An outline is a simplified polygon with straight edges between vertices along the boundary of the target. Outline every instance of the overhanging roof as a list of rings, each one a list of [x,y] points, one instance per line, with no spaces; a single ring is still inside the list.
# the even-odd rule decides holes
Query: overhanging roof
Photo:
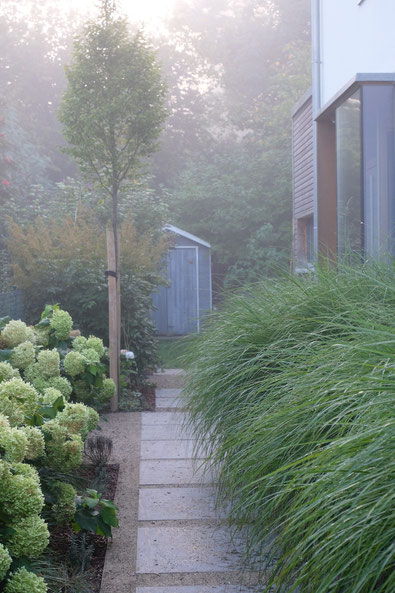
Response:
[[[395,84],[395,73],[358,73],[343,87],[322,107],[318,111],[314,116],[315,121],[331,112],[339,105],[350,95],[353,94],[362,83],[369,84],[380,83]]]
[[[211,244],[207,242],[186,231],[183,230],[175,226],[169,224],[164,227],[165,231],[169,231],[202,245],[206,247],[211,248]]]

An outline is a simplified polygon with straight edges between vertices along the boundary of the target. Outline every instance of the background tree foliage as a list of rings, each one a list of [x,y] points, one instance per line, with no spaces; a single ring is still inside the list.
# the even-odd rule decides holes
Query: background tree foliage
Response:
[[[107,341],[108,331],[108,293],[105,275],[106,265],[106,252],[105,229],[100,226],[92,210],[81,206],[76,216],[65,215],[49,219],[38,218],[32,223],[22,226],[11,220],[8,226],[8,247],[12,260],[12,282],[26,291],[26,319],[32,323],[39,320],[43,303],[58,303],[67,307],[77,326],[85,334],[95,334]],[[139,372],[143,375],[147,367],[155,363],[156,352],[153,327],[148,315],[151,308],[150,294],[154,286],[161,282],[158,272],[160,261],[168,246],[167,240],[162,234],[158,237],[152,236],[152,230],[138,229],[129,215],[124,220],[120,228],[121,253],[120,257],[122,304],[122,345],[135,353]]]
[[[189,84],[189,89],[205,106],[200,122],[201,128],[193,146],[187,135],[168,128],[166,138],[184,138],[183,162],[179,164],[178,174],[171,181],[172,192],[171,209],[176,223],[210,241],[213,247],[214,288],[221,294],[223,288],[258,279],[263,275],[271,274],[289,262],[291,242],[291,107],[309,86],[310,62],[309,1],[305,0],[241,0],[195,1],[180,4],[170,25],[170,43],[183,47],[191,65],[198,63],[204,76],[202,85]],[[181,120],[182,103],[173,107],[172,125]]]
[[[126,213],[130,192],[137,196],[130,208],[141,211],[140,222],[151,208],[139,207],[139,195],[150,193],[153,202],[164,212],[164,202],[170,206],[167,219],[211,242],[213,246],[214,285],[219,297],[223,288],[272,273],[278,264],[288,264],[291,244],[291,108],[309,85],[310,55],[310,1],[305,0],[179,0],[164,32],[152,39],[158,51],[168,89],[167,105],[169,116],[164,125],[160,150],[153,156],[150,176],[137,175],[120,199],[120,213]],[[55,116],[66,81],[62,65],[70,61],[73,32],[82,28],[82,14],[65,18],[49,0],[29,0],[32,9],[30,26],[21,18],[16,0],[4,0],[0,9],[1,48],[0,70],[1,88],[5,90],[3,115],[5,132],[9,143],[6,154],[11,157],[13,170],[9,172],[5,211],[31,221],[39,214],[44,218],[56,209],[56,202],[64,203],[64,184],[82,188],[74,191],[103,218],[109,214],[102,194],[82,183],[70,160],[56,148],[64,143]]]

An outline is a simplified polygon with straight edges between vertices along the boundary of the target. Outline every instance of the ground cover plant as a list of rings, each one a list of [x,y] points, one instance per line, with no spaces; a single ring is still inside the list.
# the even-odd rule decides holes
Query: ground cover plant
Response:
[[[85,402],[102,404],[113,396],[115,384],[104,376],[105,367],[101,361],[104,356],[104,348],[101,340],[93,336],[86,338],[72,333],[73,321],[69,314],[56,306],[47,306],[37,326],[27,326],[23,321],[6,318],[0,320],[0,591],[7,593],[46,593],[48,589],[44,577],[46,570],[37,563],[47,548],[54,531],[73,522],[76,531],[90,532],[107,537],[111,536],[111,527],[117,527],[116,507],[92,487],[85,492],[86,485],[80,483],[78,489],[83,498],[77,498],[76,473],[81,468],[84,443],[90,431],[98,427],[99,413]],[[67,591],[62,585],[50,589],[51,593]],[[72,591],[84,591],[78,584]]]
[[[207,445],[210,462],[218,466],[220,497],[230,503],[230,520],[236,529],[248,529],[248,555],[259,554],[267,577],[274,591],[301,591],[308,593],[389,593],[395,589],[393,544],[395,533],[394,509],[395,479],[393,469],[395,370],[395,271],[393,263],[381,264],[369,263],[363,266],[323,265],[314,274],[303,278],[287,277],[280,281],[260,285],[231,298],[222,311],[216,314],[198,341],[189,362],[189,376],[186,396],[192,422],[201,443]]]

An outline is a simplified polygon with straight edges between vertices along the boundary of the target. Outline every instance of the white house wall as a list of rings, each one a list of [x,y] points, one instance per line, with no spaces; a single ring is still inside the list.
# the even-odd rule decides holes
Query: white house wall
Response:
[[[332,97],[358,73],[390,73],[395,72],[395,0],[338,0],[321,0],[320,10],[321,14],[321,106],[325,105]]]

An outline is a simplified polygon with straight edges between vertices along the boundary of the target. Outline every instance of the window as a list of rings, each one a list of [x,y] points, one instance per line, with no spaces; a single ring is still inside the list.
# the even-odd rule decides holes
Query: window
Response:
[[[395,256],[395,110],[395,85],[366,85],[362,87],[363,99],[363,118],[362,122],[363,140],[364,199],[363,203],[364,221],[364,246],[367,253],[375,256],[381,253],[390,253]]]
[[[361,176],[362,172],[361,155],[361,91],[359,90],[339,106],[336,111],[336,155],[337,177],[337,249],[339,254],[354,252],[361,252],[363,244],[362,227],[362,191]]]
[[[313,215],[301,218],[297,220],[297,233],[296,242],[297,240],[296,250],[297,258],[300,265],[312,264],[314,260],[314,251],[313,230],[314,226],[313,221]]]
[[[339,254],[354,252],[375,256],[390,254],[395,255],[395,84],[362,84],[360,88],[340,104],[335,113],[336,127],[337,208],[337,249]]]

